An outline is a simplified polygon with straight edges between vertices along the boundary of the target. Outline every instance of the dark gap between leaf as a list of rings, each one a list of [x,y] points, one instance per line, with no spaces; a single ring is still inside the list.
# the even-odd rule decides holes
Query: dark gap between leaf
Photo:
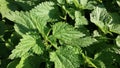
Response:
[[[2,14],[0,12],[0,21],[2,21]]]
[[[90,32],[90,34],[92,34],[94,30],[98,30],[98,28],[95,24],[90,21],[90,16],[91,10],[86,10],[88,9],[84,10],[85,14],[85,17],[88,21],[88,25],[85,25],[85,26]]]
[[[60,41],[58,39],[56,40],[58,47],[61,46],[60,43]]]
[[[94,30],[98,30],[98,27],[93,23],[89,22],[89,24],[84,26],[89,30],[91,35],[92,35]]]
[[[13,22],[6,18],[4,18],[6,26],[7,25],[9,25],[14,26],[14,22]]]
[[[114,0],[101,0],[104,2],[102,2],[106,9],[110,12],[118,12],[118,8],[120,8],[115,4]]]
[[[50,49],[53,51],[56,51],[56,48],[52,46],[51,47]]]
[[[110,44],[114,44],[115,42],[116,37],[117,39],[118,34],[112,32],[112,36],[111,34],[106,34],[107,39],[108,37],[108,42],[106,43]]]
[[[10,38],[12,33],[14,32],[12,31],[7,31],[9,32],[5,32],[3,37],[6,41]]]
[[[40,68],[45,68],[46,66],[46,62],[42,62],[39,67]]]
[[[75,20],[71,20],[73,19],[67,14],[66,18],[67,16],[66,21],[68,24],[69,22],[69,25],[75,26]]]

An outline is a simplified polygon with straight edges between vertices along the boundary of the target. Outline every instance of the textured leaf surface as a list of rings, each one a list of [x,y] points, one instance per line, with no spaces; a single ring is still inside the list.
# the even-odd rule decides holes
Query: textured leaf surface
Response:
[[[43,43],[41,42],[43,41],[41,41],[39,36],[26,35],[22,37],[24,38],[22,39],[21,40],[21,41],[12,52],[12,54],[10,56],[11,59],[24,56],[25,54],[30,53],[34,53],[39,55],[43,53],[44,47]]]
[[[65,42],[66,43],[70,42],[71,41],[73,40],[71,39],[77,39],[86,35],[74,29],[75,28],[69,25],[64,22],[58,22],[60,23],[56,23],[53,27],[53,36],[58,39]]]
[[[91,21],[97,26],[105,33],[109,33],[108,28],[109,24],[112,20],[111,17],[107,12],[105,8],[101,6],[102,7],[96,7],[94,11],[90,14]]]
[[[21,12],[15,11],[17,12],[11,12],[12,17],[13,16],[12,20],[13,18],[13,21],[17,22],[16,23],[14,27],[16,31],[17,32],[21,35],[24,35],[29,32],[32,32],[35,31],[33,32],[37,31],[35,24],[36,21],[32,21],[37,19],[32,19],[33,17],[32,18],[29,12]]]
[[[47,26],[46,27],[47,21],[43,18],[39,17],[39,16],[34,14],[34,13],[29,14],[31,15],[30,20],[31,18],[32,23],[35,24],[36,28],[39,32],[40,34],[41,32],[42,36],[45,36],[48,31]],[[29,17],[29,16],[28,15],[28,17]]]
[[[11,13],[11,14],[14,18],[13,22],[14,20],[16,23],[14,27],[17,32],[21,35],[24,35],[29,32],[38,32],[39,30],[39,34],[40,32],[43,36],[45,32],[43,31],[45,31],[45,27],[47,22],[42,18],[38,16],[31,12],[32,13],[28,12],[18,12],[16,11],[15,13]]]
[[[75,18],[75,12],[74,8],[71,8],[63,7],[66,13],[73,19]]]
[[[85,38],[81,38],[70,44],[75,45],[79,45],[81,47],[85,47],[89,46],[94,43],[98,41],[94,38],[90,37],[83,37]],[[71,42],[72,42],[72,41],[71,40]]]
[[[48,20],[50,20],[55,19],[53,20],[59,19],[59,17],[60,13],[57,5],[53,2],[44,2],[40,4],[30,11],[33,13],[39,16],[43,19]]]
[[[76,21],[75,26],[77,27],[83,25],[87,25],[88,23],[85,17],[83,16],[82,15],[80,11],[75,11],[75,23]]]
[[[62,47],[55,52],[51,52],[50,55],[50,60],[54,62],[55,64],[55,68],[78,68],[80,64],[79,58],[80,60],[79,55],[77,55],[79,52],[79,50],[70,46],[65,46],[67,47]]]
[[[119,68],[120,66],[120,21],[119,23],[120,17],[120,0],[0,0],[0,68],[54,68]],[[10,59],[7,58],[9,57]]]

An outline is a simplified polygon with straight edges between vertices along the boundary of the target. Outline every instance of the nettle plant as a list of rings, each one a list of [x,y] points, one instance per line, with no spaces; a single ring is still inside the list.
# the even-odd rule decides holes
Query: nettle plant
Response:
[[[26,7],[27,10],[19,11],[9,11],[11,9],[8,9],[9,12],[8,14],[6,10],[6,13],[2,11],[2,9],[0,9],[2,16],[15,23],[14,25],[14,29],[21,37],[19,42],[12,51],[12,52],[9,57],[12,61],[8,64],[7,68],[119,68],[120,64],[120,48],[119,50],[120,44],[120,22],[119,20],[120,16],[119,12],[112,11],[108,8],[109,2],[111,6],[112,5],[116,4],[119,9],[120,2],[119,0],[115,1],[114,4],[112,2],[99,0],[46,0],[48,1],[43,1],[38,5],[34,7],[29,7],[32,9],[28,10]],[[34,0],[31,4],[34,5]],[[35,1],[36,4],[38,2],[36,1]],[[4,6],[3,9],[5,6],[6,5],[2,5]]]

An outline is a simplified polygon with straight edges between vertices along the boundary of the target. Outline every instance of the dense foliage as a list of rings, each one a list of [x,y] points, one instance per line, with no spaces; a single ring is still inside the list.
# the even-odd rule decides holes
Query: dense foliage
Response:
[[[120,0],[0,0],[0,68],[120,68]]]

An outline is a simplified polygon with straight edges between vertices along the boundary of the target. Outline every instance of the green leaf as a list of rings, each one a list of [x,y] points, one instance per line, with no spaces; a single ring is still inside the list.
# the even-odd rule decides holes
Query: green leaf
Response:
[[[68,8],[64,6],[63,8],[68,15],[73,19],[75,18],[75,9],[73,8]]]
[[[120,0],[118,0],[116,1],[120,8]]]
[[[77,39],[86,35],[82,33],[81,32],[74,29],[75,28],[70,25],[64,22],[59,22],[54,25],[53,26],[53,32],[52,33],[54,37],[66,43],[70,43],[73,39]]]
[[[47,22],[44,18],[38,17],[40,16],[33,14],[35,13],[29,12],[21,12],[15,11],[17,12],[12,12],[11,15],[12,15],[14,20],[12,20],[16,22],[14,23],[16,23],[14,27],[17,33],[21,34],[19,35],[24,35],[29,32],[38,32],[39,30],[39,33],[43,35],[43,36],[47,34],[47,30],[48,31],[46,26]]]
[[[3,19],[5,17],[9,19],[13,18],[12,17],[10,14],[11,11],[21,10],[25,10],[23,11],[28,10],[29,10],[39,3],[40,2],[42,1],[34,0],[26,0],[28,1],[24,0],[14,0],[16,1],[12,0],[0,0],[0,14],[1,12]]]
[[[7,6],[9,3],[5,0],[0,0],[0,13],[1,13],[3,17],[7,17],[6,16],[10,10]]]
[[[29,14],[32,16],[30,18],[32,22],[33,24],[34,22],[35,26],[41,35],[44,37],[46,36],[49,30],[46,25],[47,23],[47,21],[43,18],[39,17],[39,16],[34,14],[34,13]],[[29,16],[28,15],[28,17],[29,17]]]
[[[55,39],[53,35],[51,35],[48,37],[51,44],[56,48],[57,48],[57,43],[56,40],[57,42],[56,37]]]
[[[120,58],[120,55],[116,54],[113,52],[111,51],[114,51],[110,48],[113,48],[113,44],[111,47],[106,47],[108,48],[104,49],[98,53],[96,55],[95,53],[95,58],[94,56],[95,60],[99,60],[103,62],[106,67],[107,68],[118,68],[117,65],[112,65],[115,64],[118,60],[117,61],[117,56],[119,56]],[[116,58],[114,58],[115,56]]]
[[[80,38],[76,39],[71,39],[73,40],[69,41],[70,42],[66,44],[76,46],[85,47],[90,46],[92,44],[98,41],[96,39],[89,36],[87,37]]]
[[[67,0],[65,1],[69,4],[73,4],[73,0]]]
[[[94,30],[93,33],[93,37],[100,37],[101,36],[99,32],[96,30]]]
[[[79,49],[69,46],[67,46],[59,48],[56,52],[51,52],[50,55],[50,60],[54,62],[55,64],[55,68],[78,68],[79,66],[82,62],[80,62],[80,58],[78,54],[79,53]]]
[[[17,64],[19,63],[19,59],[16,59],[14,60],[7,65],[7,68],[16,68]]]
[[[84,8],[87,4],[88,0],[80,0],[80,3]]]
[[[88,67],[101,68],[105,68],[105,66],[103,62],[102,61],[93,59],[87,56],[82,53],[82,57],[84,58],[86,64],[87,62],[88,66]]]
[[[57,2],[61,4],[65,4],[65,0],[57,0]]]
[[[105,34],[110,32],[109,31],[108,29],[110,28],[108,28],[111,21],[112,21],[111,17],[108,13],[106,9],[104,7],[100,6],[101,7],[96,7],[92,13],[90,15],[91,22],[93,23],[101,29],[101,32],[102,30]]]
[[[87,25],[88,23],[86,18],[82,15],[80,11],[75,11],[75,20],[76,24],[75,22],[75,27],[78,27],[82,25]]]
[[[117,54],[118,56],[120,56],[120,49],[119,46],[113,46],[113,47],[112,46],[110,52]],[[119,55],[118,55],[119,54]]]
[[[116,41],[117,46],[120,47],[120,36],[117,36]]]
[[[91,61],[95,64],[97,68],[106,68],[106,67],[104,63],[102,61],[98,60],[91,59]]]
[[[111,22],[109,27],[111,32],[113,32],[119,34],[120,34],[120,20],[119,22],[120,18],[120,15],[117,13],[113,13],[109,14],[112,16],[112,22]]]
[[[42,18],[43,19],[48,20],[46,21],[57,20],[60,18],[60,13],[58,7],[54,2],[48,2],[50,1],[46,2],[43,2],[37,6],[33,9],[31,10],[31,14],[32,13]]]
[[[89,0],[84,8],[85,9],[92,10],[96,7],[97,3],[97,2],[92,0],[92,1]]]
[[[77,42],[74,43],[73,41],[74,45],[73,43],[74,46],[75,44],[78,45],[81,47],[85,47],[89,46],[94,43],[98,41],[94,38],[88,36],[88,37],[81,38],[75,41]],[[71,42],[72,42],[72,41],[71,40]]]
[[[36,21],[33,21],[34,19],[32,19],[33,18],[32,15],[31,16],[29,12],[18,12],[17,10],[16,12],[11,12],[12,19],[11,20],[15,22],[15,26],[14,27],[16,32],[19,33],[20,35],[25,35],[26,33],[28,33],[28,32],[36,32],[37,31],[37,28],[36,28],[35,23]],[[34,18],[35,18],[35,17]],[[36,19],[35,19],[36,20]]]
[[[18,65],[17,64],[16,68],[32,68],[31,64],[29,64],[29,60],[27,60],[28,56],[27,55],[23,55],[25,56],[22,56],[20,61]]]
[[[0,13],[1,13],[3,18],[6,17],[10,16],[9,15],[9,12],[17,9],[16,5],[15,7],[14,4],[10,1],[4,0],[0,0]]]
[[[21,7],[22,10],[30,10],[31,9],[40,2],[43,0],[37,1],[39,0],[15,0],[14,3],[18,5],[17,6]]]
[[[42,61],[40,56],[35,56],[31,55],[33,56],[23,55],[25,56],[22,56],[20,61],[18,65],[17,64],[16,68],[39,68],[39,66]]]
[[[82,5],[80,4],[78,0],[73,0],[73,2],[76,8],[82,9]]]
[[[25,35],[24,34],[23,39],[22,38],[20,42],[12,52],[12,54],[10,56],[11,59],[21,57],[26,54],[29,53],[33,54],[34,53],[39,55],[43,53],[44,49],[44,44],[43,44],[41,39],[40,39],[39,35]]]

